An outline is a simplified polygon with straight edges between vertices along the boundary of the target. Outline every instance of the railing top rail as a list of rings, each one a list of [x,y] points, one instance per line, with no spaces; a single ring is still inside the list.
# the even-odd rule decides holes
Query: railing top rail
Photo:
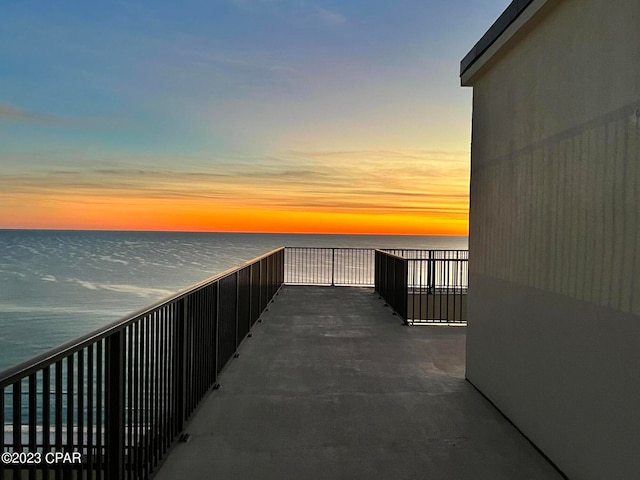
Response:
[[[420,251],[441,252],[468,252],[468,249],[441,249],[419,248],[414,248],[394,247],[379,248],[381,250],[391,250],[414,251]]]
[[[304,249],[327,250],[338,250],[336,249],[345,250],[372,250],[370,251],[379,250],[386,252],[390,250],[400,250],[410,252],[427,252],[425,251],[434,252],[468,252],[468,249],[440,249],[418,248],[390,247],[379,248],[373,247],[351,247],[347,246],[343,247],[330,247],[322,246],[324,247],[308,246],[286,246],[285,249]]]
[[[324,247],[306,246],[288,246],[284,249],[297,249],[320,250],[370,250],[372,251],[376,249],[373,247],[330,247],[322,246]]]
[[[397,259],[404,260],[408,260],[408,258],[386,251],[382,249],[375,249],[375,251],[379,252],[385,255],[396,258]]]
[[[469,258],[412,258],[402,257],[412,262],[444,262],[448,261],[463,262],[468,262]]]
[[[0,372],[0,389],[5,387],[80,350],[89,345],[97,342],[139,320],[160,307],[177,301],[198,290],[216,282],[265,258],[284,249],[284,247],[279,247],[201,281],[183,289],[169,296],[147,306],[112,323],[102,327],[45,352],[21,363]]]

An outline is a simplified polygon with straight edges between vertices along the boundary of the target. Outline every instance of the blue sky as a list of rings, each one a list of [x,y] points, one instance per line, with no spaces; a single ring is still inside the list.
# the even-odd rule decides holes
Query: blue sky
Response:
[[[230,206],[216,203],[218,197],[251,191],[257,185],[269,186],[275,178],[278,186],[241,204],[246,208],[266,205],[284,214],[309,208],[314,212],[352,211],[370,213],[371,191],[412,216],[412,207],[399,201],[403,194],[416,195],[424,191],[424,207],[415,214],[446,210],[432,201],[434,194],[463,189],[468,178],[471,90],[459,87],[459,61],[507,5],[507,0],[421,1],[220,0],[80,2],[4,1],[0,4],[0,173],[1,227],[38,226],[38,214],[49,199],[61,211],[97,191],[103,205],[109,195],[121,198],[177,198],[181,192],[189,197],[193,178],[213,210]],[[425,165],[440,165],[437,176],[402,190],[403,175],[394,182],[393,171],[414,171]],[[386,171],[392,185],[386,193],[384,182],[370,177],[381,165],[396,165]],[[448,164],[460,181],[442,182],[440,177]],[[263,182],[247,185],[246,178],[253,175]],[[455,215],[463,215],[464,205],[457,203]],[[332,172],[344,170],[332,185]],[[344,197],[346,183],[354,190]],[[61,215],[60,227],[69,226]],[[381,206],[371,214],[382,215]]]

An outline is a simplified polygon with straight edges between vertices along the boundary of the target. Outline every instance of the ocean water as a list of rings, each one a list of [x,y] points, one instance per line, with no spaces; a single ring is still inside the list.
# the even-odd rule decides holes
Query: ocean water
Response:
[[[67,231],[0,230],[0,371],[40,353],[107,324],[192,284],[280,246],[406,248],[435,249],[467,249],[467,237],[348,235],[246,234],[226,233]]]

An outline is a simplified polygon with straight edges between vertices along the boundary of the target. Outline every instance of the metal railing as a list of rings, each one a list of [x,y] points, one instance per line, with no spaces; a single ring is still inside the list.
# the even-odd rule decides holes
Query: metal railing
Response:
[[[421,323],[466,323],[467,317],[468,267],[468,258],[423,258],[421,259],[407,259],[408,276],[407,309],[407,322],[412,324]]]
[[[0,409],[3,427],[0,449],[4,455],[0,467],[0,478],[39,478],[145,479],[151,475],[180,435],[199,402],[216,383],[218,375],[284,281],[284,248],[279,248],[191,287],[113,324],[0,373]],[[78,463],[55,461],[55,453],[67,453],[72,461],[78,453],[82,460]]]
[[[285,247],[285,266],[284,283],[292,285],[319,285],[375,287],[375,248],[341,248],[319,247]],[[433,284],[444,263],[435,260],[466,260],[469,255],[469,250],[428,250],[404,248],[385,248],[379,250],[411,260],[434,260],[430,278],[422,276],[422,271],[418,268],[409,268],[408,286],[413,287],[418,287],[426,283]],[[449,283],[458,284],[461,280],[451,277]]]
[[[375,265],[375,289],[404,321],[411,324],[422,323],[442,323],[465,324],[467,319],[468,264],[468,252],[457,250],[452,251],[404,250],[377,250]]]
[[[0,478],[114,478],[143,479],[149,477],[181,434],[187,421],[201,400],[216,383],[218,375],[283,283],[315,285],[352,285],[373,287],[406,322],[461,322],[466,319],[467,251],[451,251],[396,249],[286,247],[275,250],[206,280],[108,326],[0,373],[0,409],[3,427],[0,450],[16,461],[0,462]],[[79,454],[82,461],[77,463],[50,462],[44,455],[56,453]]]
[[[400,317],[406,321],[407,317],[408,296],[408,261],[404,258],[392,253],[380,250],[375,250],[375,290]]]
[[[362,286],[374,286],[374,248],[336,248],[314,247],[285,247],[285,283],[297,285]]]

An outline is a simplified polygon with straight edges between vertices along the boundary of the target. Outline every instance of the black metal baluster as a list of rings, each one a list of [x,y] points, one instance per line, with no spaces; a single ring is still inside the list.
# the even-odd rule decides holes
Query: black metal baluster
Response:
[[[213,318],[209,314],[209,310],[213,303],[211,299],[212,292],[210,288],[203,288],[197,293],[196,300],[196,313],[194,327],[194,347],[195,351],[194,366],[194,396],[192,409],[195,409],[202,397],[204,387],[206,381],[204,373],[204,369],[207,364],[207,357],[205,349],[203,347],[203,343],[206,336],[206,327],[208,322],[212,322]],[[218,367],[215,361],[219,350],[217,344],[213,352],[208,354],[213,356],[214,369]]]
[[[67,408],[66,425],[67,432],[65,450],[65,454],[74,451],[74,372],[74,355],[72,354],[66,358],[67,362],[67,405],[66,403]],[[65,478],[71,478],[72,472],[72,465],[65,463],[63,469]]]
[[[0,418],[2,429],[0,440],[0,454],[5,452],[6,445],[5,442],[5,406],[5,387],[0,387]],[[0,462],[0,480],[5,480],[5,469],[4,462]]]
[[[201,307],[203,313],[201,324],[199,350],[201,354],[200,359],[200,373],[202,381],[199,393],[198,402],[201,400],[208,388],[212,377],[210,369],[214,370],[216,376],[221,371],[222,366],[218,360],[223,352],[219,340],[216,344],[216,354],[213,356],[207,353],[207,339],[211,338],[215,327],[217,317],[218,299],[220,288],[220,281],[216,281],[214,290],[206,289],[203,290],[202,303]]]
[[[12,394],[13,394],[12,404],[13,412],[13,452],[22,452],[22,441],[21,437],[22,427],[22,380],[19,380],[13,384]],[[19,468],[14,468],[13,473],[14,480],[22,479],[21,469]]]
[[[211,386],[215,384],[218,375],[223,365],[219,362],[220,356],[223,351],[220,344],[219,337],[219,313],[220,281],[218,281],[207,291],[209,292],[206,298],[206,309],[208,314],[205,318],[205,322],[203,325],[204,331],[202,347],[203,355],[203,366],[210,373],[205,378],[203,386],[202,395],[206,393]],[[204,353],[209,351],[210,345],[216,345],[215,355]]]
[[[63,382],[62,375],[63,369],[62,360],[58,360],[55,364],[55,437],[54,441],[55,445],[55,452],[61,452],[63,448],[62,442],[63,434]],[[55,463],[54,468],[56,479],[60,478],[61,468],[61,463]]]
[[[133,356],[128,359],[132,363],[133,375],[133,389],[132,396],[130,400],[133,416],[128,426],[132,431],[132,443],[129,445],[132,453],[132,475],[135,479],[139,473],[140,455],[140,436],[139,413],[139,385],[140,381],[139,370],[139,358],[140,342],[138,333],[139,331],[139,321],[132,324],[130,328],[131,334],[131,343],[133,346]]]
[[[41,452],[43,456],[50,452],[50,428],[51,406],[51,384],[50,366],[45,366],[42,371],[42,384],[43,388],[42,393],[42,450]],[[46,461],[41,463],[42,477],[43,480],[49,480],[49,466]]]
[[[179,303],[178,311],[180,322],[178,323],[177,342],[177,358],[176,360],[178,397],[177,395],[176,432],[179,435],[183,430],[190,398],[189,377],[189,358],[187,354],[189,350],[189,328],[190,308],[192,296],[190,295],[182,299],[182,307]]]
[[[148,404],[148,347],[148,338],[147,329],[148,317],[145,317],[139,321],[140,331],[140,358],[141,362],[140,366],[141,382],[141,405],[140,420],[141,436],[140,445],[141,459],[138,471],[138,477],[146,477],[148,461]]]
[[[453,321],[459,321],[459,315],[460,309],[458,303],[460,297],[461,299],[459,284],[460,262],[457,260],[455,260],[454,267],[455,267],[453,293],[454,293],[453,302],[453,310],[452,315]]]
[[[86,465],[87,478],[90,479],[94,478],[94,454],[93,450],[94,446],[94,379],[94,345],[90,344],[87,348],[87,438],[86,455],[85,459]]]
[[[132,393],[133,389],[133,354],[132,325],[124,329],[126,346],[126,383],[125,406],[125,436],[126,440],[125,447],[125,463],[126,475],[128,479],[132,479],[134,474],[133,469],[133,451],[134,447],[132,421],[133,416],[132,411],[133,397]]]
[[[179,419],[181,399],[184,393],[184,389],[181,380],[181,366],[179,362],[181,350],[181,345],[183,340],[181,332],[184,316],[184,305],[185,299],[183,298],[177,302],[174,306],[175,321],[173,322],[172,337],[173,341],[172,346],[172,367],[173,373],[172,378],[172,382],[174,394],[172,398],[172,415],[171,434],[173,440],[181,431]]]
[[[185,344],[185,358],[186,362],[185,369],[185,382],[187,386],[187,395],[185,399],[185,410],[184,421],[191,416],[194,394],[194,338],[195,324],[197,320],[197,297],[194,292],[188,298],[187,304],[185,308],[186,315],[185,320],[185,331],[186,335]]]
[[[158,425],[157,419],[158,413],[157,403],[158,399],[158,394],[157,390],[158,384],[158,334],[157,321],[158,313],[156,310],[152,315],[150,327],[151,329],[151,338],[150,349],[151,374],[150,383],[151,389],[150,402],[150,420],[151,442],[151,457],[150,473],[152,473],[157,461],[157,449],[158,435],[157,431]]]
[[[151,466],[153,462],[153,416],[152,406],[153,384],[153,366],[152,362],[153,356],[153,314],[151,313],[145,317],[145,342],[146,346],[145,369],[145,375],[144,414],[145,450],[144,477],[147,478],[151,472]]]
[[[194,410],[198,402],[201,387],[200,368],[201,361],[200,356],[201,325],[203,315],[202,300],[205,293],[204,289],[194,293],[193,298],[192,319],[190,327],[190,344],[191,348],[190,371],[190,376],[189,380],[191,387],[191,401],[189,407],[189,416]]]
[[[154,346],[153,341],[154,337],[153,320],[153,314],[150,314],[147,318],[146,326],[147,330],[147,352],[146,367],[147,381],[146,404],[146,424],[145,429],[146,437],[146,447],[147,453],[146,455],[145,476],[149,476],[152,472],[153,458],[153,448],[154,432],[153,417],[154,413],[153,409],[154,373],[154,367],[153,363],[154,353]]]
[[[160,345],[159,319],[160,313],[159,311],[155,311],[153,317],[153,322],[152,326],[153,330],[153,366],[154,370],[153,385],[153,440],[153,467],[158,464],[159,458],[159,403],[159,367]]]
[[[310,281],[313,282],[318,281],[315,279],[314,272],[317,270],[313,263],[309,261],[311,254],[311,249],[306,248],[301,252],[304,257],[303,262],[305,274],[305,282],[309,281],[307,278],[311,279]]]
[[[163,423],[163,437],[164,439],[162,453],[166,452],[170,446],[171,435],[170,424],[171,414],[172,390],[170,386],[172,385],[171,380],[172,371],[171,367],[170,344],[169,340],[171,336],[170,325],[176,321],[172,314],[174,304],[165,307],[164,330],[164,344],[163,373],[164,377],[163,382],[163,411],[162,415]]]
[[[215,367],[215,376],[216,380],[221,369],[220,360],[220,356],[222,349],[220,338],[220,327],[219,329],[220,319],[219,313],[220,305],[220,282],[218,281],[215,285],[215,289],[211,297],[212,307],[212,316],[210,324],[209,324],[211,328],[210,333],[214,345],[216,345],[216,353],[212,363]],[[261,277],[262,279],[262,272]]]
[[[77,435],[76,433],[77,451],[84,457],[84,447],[85,443],[84,428],[84,360],[85,350],[83,349],[77,352],[78,359],[77,376]],[[83,476],[84,464],[81,462],[76,464],[77,474],[77,478],[81,479]]]
[[[159,340],[159,350],[160,354],[158,359],[159,363],[159,405],[158,409],[159,429],[159,439],[158,458],[161,459],[165,448],[166,436],[165,423],[166,425],[166,412],[165,405],[167,392],[166,391],[166,371],[167,373],[166,362],[166,305],[159,312],[159,327],[160,331]]]
[[[441,295],[440,293],[441,300],[440,304],[441,308],[441,319],[446,319],[448,316],[448,301],[449,297],[448,284],[448,270],[449,264],[448,260],[443,260],[440,262],[441,268],[440,275]],[[444,292],[441,291],[444,287]]]
[[[106,337],[106,394],[105,404],[106,410],[105,431],[106,437],[105,441],[106,451],[106,475],[109,479],[124,478],[124,459],[125,441],[124,428],[125,358],[124,330],[118,330]]]
[[[104,384],[103,386],[104,378],[103,371],[104,367],[103,348],[104,339],[97,342],[96,357],[96,455],[97,459],[96,468],[96,478],[100,479],[104,477],[105,470],[104,461],[104,410]]]
[[[37,400],[38,396],[37,391],[37,383],[36,372],[28,376],[28,400],[29,404],[28,415],[28,443],[29,453],[35,453],[37,446],[36,431],[37,423]],[[35,480],[36,476],[36,467],[34,463],[28,466],[29,474],[29,480]]]

